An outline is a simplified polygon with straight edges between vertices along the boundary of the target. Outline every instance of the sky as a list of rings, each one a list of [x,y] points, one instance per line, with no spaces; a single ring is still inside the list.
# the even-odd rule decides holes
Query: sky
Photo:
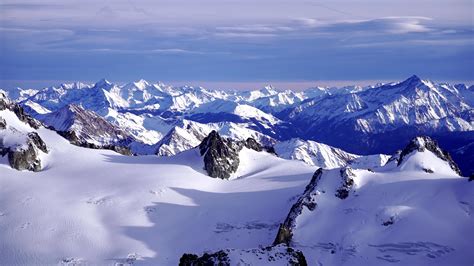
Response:
[[[275,0],[105,0],[101,1],[91,0],[0,0],[0,87],[21,86],[45,86],[61,81],[96,81],[102,78],[118,82],[123,82],[141,79],[185,84],[230,87],[259,86],[263,84],[279,84],[284,87],[332,84],[365,83],[373,81],[397,81],[416,74],[423,78],[441,81],[474,81],[474,2],[470,0],[337,0],[326,1],[300,0],[287,1]]]

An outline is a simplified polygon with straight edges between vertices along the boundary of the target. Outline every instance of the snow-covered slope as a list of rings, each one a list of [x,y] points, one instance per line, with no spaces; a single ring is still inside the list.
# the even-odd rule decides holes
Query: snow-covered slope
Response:
[[[474,261],[474,256],[470,253],[471,238],[474,234],[474,220],[472,213],[474,202],[474,189],[467,179],[459,176],[452,168],[449,161],[443,159],[431,151],[422,138],[414,139],[416,148],[406,150],[404,158],[373,171],[347,168],[328,170],[318,170],[303,194],[291,210],[281,229],[276,242],[288,242],[292,246],[303,251],[310,265],[386,265],[390,264],[411,265],[466,265]]]
[[[14,170],[2,160],[0,164],[0,265],[114,265],[119,264],[150,265],[176,265],[184,253],[199,254],[224,250],[230,261],[255,264],[261,261],[285,264],[298,259],[299,255],[282,245],[266,248],[271,245],[278,232],[279,225],[306,188],[316,168],[297,161],[282,159],[268,153],[244,148],[239,152],[239,165],[231,181],[212,178],[206,174],[199,149],[192,149],[171,157],[145,156],[124,156],[108,150],[88,149],[72,145],[52,130],[41,127],[28,129],[38,134],[48,145],[49,152],[42,171],[36,173]],[[373,171],[362,169],[345,169],[324,170],[314,190],[308,193],[317,205],[312,211],[303,208],[302,214],[297,216],[293,233],[292,250],[302,250],[309,265],[327,264],[374,265],[398,261],[404,265],[450,265],[465,264],[472,261],[470,237],[474,232],[472,213],[474,198],[471,183],[457,175],[448,161],[441,160],[435,149],[424,144],[401,152],[401,158]],[[6,124],[23,123],[16,115],[3,115]]]
[[[129,157],[105,150],[93,150],[72,145],[53,131],[42,128],[37,131],[46,142],[51,144],[49,158],[43,171],[34,174],[16,171],[0,163],[0,215],[2,247],[0,251],[0,265],[42,265],[80,263],[95,265],[114,265],[118,263],[131,263],[147,265],[176,265],[183,253],[200,253],[206,250],[218,250],[228,247],[247,250],[270,244],[277,230],[279,219],[291,205],[289,199],[300,191],[315,168],[293,161],[283,160],[264,152],[260,153],[247,149],[240,154],[246,158],[241,170],[245,177],[231,181],[210,178],[204,174],[202,158],[195,149],[170,157],[145,156]],[[228,210],[240,210],[235,213]]]
[[[353,159],[360,157],[357,155],[351,154],[344,151],[324,144],[311,141],[306,141],[299,139],[291,139],[291,140],[280,142],[274,145],[275,151],[279,157],[287,159],[293,159],[300,160],[310,165],[328,169],[336,168],[348,165]]]
[[[245,140],[249,138],[252,138],[256,140],[261,144],[267,146],[271,146],[275,141],[275,140],[257,131],[248,128],[244,125],[237,123],[230,122],[210,123],[205,124],[184,119],[177,122],[159,142],[155,144],[155,154],[166,156],[174,155],[192,148],[196,147],[212,130],[216,130],[220,135],[237,140]]]
[[[299,106],[292,109],[286,118],[301,130],[301,137],[315,140],[339,147],[352,152],[359,152],[363,154],[384,152],[390,153],[400,148],[402,144],[417,135],[424,134],[434,135],[451,134],[456,138],[452,132],[474,131],[473,108],[469,103],[469,99],[452,85],[438,84],[413,76],[403,82],[387,84],[352,93],[338,94],[306,101]]]
[[[67,105],[74,104],[94,112],[132,136],[143,146],[151,147],[157,143],[172,130],[175,125],[186,119],[205,124],[221,124],[225,123],[229,129],[244,128],[246,132],[259,132],[263,139],[273,139],[281,141],[297,138],[325,143],[352,153],[362,155],[384,153],[389,154],[402,147],[405,142],[418,135],[428,135],[453,144],[448,147],[451,152],[474,142],[474,136],[463,137],[459,135],[474,131],[474,89],[463,84],[453,85],[423,80],[415,75],[404,81],[363,87],[351,86],[337,88],[323,87],[314,87],[301,91],[282,91],[269,86],[262,89],[245,91],[237,90],[216,90],[188,86],[176,87],[160,83],[154,83],[142,80],[121,85],[112,83],[104,79],[91,85],[80,83],[63,84],[38,90],[24,89],[13,89],[10,95],[15,95],[27,112],[37,118],[48,113],[57,111]],[[465,174],[470,174],[468,165],[474,164],[468,157],[458,157]]]
[[[78,145],[94,147],[101,147],[109,145],[117,145],[126,146],[134,139],[125,132],[108,122],[103,118],[94,113],[79,106],[71,105],[64,106],[64,107],[55,112],[48,113],[44,115],[38,115],[37,117],[46,125],[53,128],[66,137],[73,143]]]
[[[313,141],[306,141],[299,139],[292,139],[290,140],[276,143],[273,147],[278,156],[282,158],[298,160],[302,161],[309,165],[320,167],[326,169],[330,169],[342,167],[349,165],[356,168],[367,169],[377,168],[385,165],[390,156],[382,154],[368,155],[362,156],[349,153],[337,148],[324,144]]]

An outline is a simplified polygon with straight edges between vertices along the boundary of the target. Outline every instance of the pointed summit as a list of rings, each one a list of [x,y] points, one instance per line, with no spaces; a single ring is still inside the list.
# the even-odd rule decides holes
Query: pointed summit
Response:
[[[150,85],[146,80],[142,79],[139,80],[133,83],[135,87],[136,87],[142,90],[146,88],[146,87]]]
[[[96,82],[94,86],[94,87],[98,88],[103,87],[107,87],[111,85],[111,84],[107,79],[103,78],[102,79]]]
[[[400,155],[398,162],[399,167],[403,162],[407,160],[409,155],[415,152],[424,152],[427,150],[433,153],[437,157],[442,160],[447,162],[452,170],[461,176],[461,171],[455,162],[454,162],[449,153],[441,149],[436,141],[427,136],[418,136],[411,140],[409,144],[403,149]]]
[[[214,129],[201,143],[199,146],[200,153],[204,160],[204,169],[207,171],[208,175],[214,178],[229,179],[232,173],[236,171],[239,165],[239,155],[240,147],[236,146],[232,141],[221,137]]]
[[[411,84],[418,84],[422,82],[422,79],[420,78],[416,75],[412,75],[412,76],[402,82],[402,83]]]

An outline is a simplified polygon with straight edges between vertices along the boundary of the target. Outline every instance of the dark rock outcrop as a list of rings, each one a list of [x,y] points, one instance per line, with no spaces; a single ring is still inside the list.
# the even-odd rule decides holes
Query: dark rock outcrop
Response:
[[[12,168],[19,170],[27,170],[36,172],[41,170],[41,163],[37,149],[32,142],[28,143],[26,148],[10,149],[8,152],[8,159],[10,164]]]
[[[28,138],[29,141],[33,144],[39,149],[45,153],[48,153],[48,151],[47,147],[45,143],[38,134],[39,133],[33,132],[31,132],[27,134]]]
[[[228,179],[232,173],[236,171],[238,167],[239,163],[239,152],[242,146],[238,143],[234,143],[232,140],[223,138],[215,131],[212,131],[201,143],[199,146],[200,153],[204,158],[204,169],[207,171],[208,175],[215,178]]]
[[[109,122],[102,117],[92,111],[86,110],[83,107],[71,104],[62,108],[56,112],[47,114],[40,119],[52,129],[75,145],[88,148],[99,149],[107,149],[115,151],[125,155],[131,155],[132,153],[129,147],[134,140],[133,137],[118,127]]]
[[[252,265],[257,261],[262,265],[276,263],[280,265],[293,265],[304,266],[308,265],[304,254],[300,251],[284,245],[279,245],[267,247],[241,250],[239,249],[229,249],[221,250],[211,254],[205,253],[201,256],[193,254],[184,254],[180,259],[179,266],[198,266],[207,265],[211,266],[216,265]],[[231,261],[229,254],[237,255],[238,261]],[[250,261],[246,260],[250,259]]]
[[[246,148],[254,150],[259,152],[263,150],[263,148],[256,140],[252,138],[248,138],[248,139],[243,142],[245,143],[243,143]]]
[[[2,147],[1,156],[8,154],[8,160],[11,167],[18,170],[39,171],[42,169],[41,162],[39,155],[39,150],[45,153],[49,153],[46,145],[39,135],[35,132],[31,132],[27,134],[26,143],[19,145],[15,147]]]
[[[354,184],[354,179],[355,175],[353,171],[350,167],[345,167],[347,168],[342,168],[340,171],[340,175],[342,179],[342,184],[336,191],[335,196],[341,199],[345,199],[349,196],[349,192],[351,191]]]
[[[208,175],[215,178],[228,179],[232,173],[236,171],[240,163],[239,154],[243,147],[254,150],[259,152],[263,151],[272,152],[266,147],[264,147],[253,138],[249,138],[244,141],[239,141],[221,137],[217,131],[213,130],[199,145],[200,154],[204,157],[204,169],[207,171]]]
[[[227,253],[221,250],[221,251],[216,252],[211,254],[205,253],[201,256],[199,257],[198,255],[192,254],[184,254],[180,259],[179,265],[182,266],[193,266],[222,265],[222,266],[226,265],[230,265],[230,262]]]
[[[441,149],[436,141],[427,136],[420,136],[411,140],[409,144],[401,151],[400,156],[398,160],[398,165],[400,165],[408,155],[415,151],[422,152],[426,150],[430,151],[434,154],[439,158],[447,162],[453,171],[455,171],[458,175],[462,175],[461,171],[455,162],[454,162],[449,153]]]
[[[275,240],[274,241],[273,245],[277,245],[283,243],[289,245],[291,242],[293,234],[292,231],[296,224],[296,219],[302,212],[304,207],[308,208],[312,212],[317,206],[314,197],[316,194],[316,187],[324,172],[322,168],[319,168],[313,175],[310,182],[306,187],[304,193],[299,197],[297,201],[292,207],[284,222],[280,226]]]
[[[0,92],[0,112],[1,110],[5,110],[7,109],[15,113],[19,120],[25,123],[26,123],[31,127],[35,129],[37,129],[43,124],[37,120],[25,113],[24,109],[18,104],[9,100],[4,94]]]
[[[15,135],[18,140],[22,140],[15,143],[5,144],[3,137],[0,137],[0,156],[7,156],[10,166],[15,169],[19,170],[40,171],[41,169],[40,151],[48,154],[48,150],[46,144],[36,132],[31,132],[27,133],[21,132],[11,126],[7,128],[6,123],[2,123],[5,127],[1,128],[3,134],[8,136],[10,134]],[[2,118],[0,122],[6,122]]]
[[[0,119],[0,130],[3,129],[7,128],[6,127],[6,123],[5,118],[4,120],[1,116]]]

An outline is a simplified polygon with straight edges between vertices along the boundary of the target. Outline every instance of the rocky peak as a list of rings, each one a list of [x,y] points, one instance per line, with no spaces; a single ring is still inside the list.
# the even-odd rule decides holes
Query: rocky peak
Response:
[[[95,148],[110,149],[125,154],[131,153],[127,150],[130,143],[134,140],[133,137],[115,125],[109,122],[102,117],[92,111],[86,110],[81,106],[70,104],[55,112],[46,114],[42,119],[45,124],[52,128],[75,145],[91,148]]]
[[[0,119],[0,130],[3,129],[7,128],[6,127],[6,123],[5,118],[4,120],[1,116]]]
[[[340,187],[336,190],[336,192],[335,196],[341,199],[346,199],[349,195],[350,191],[353,189],[354,183],[355,174],[353,170],[349,167],[345,167],[340,170],[340,174],[341,178],[342,178]]]
[[[296,202],[292,207],[285,220],[280,226],[276,237],[272,245],[285,244],[290,244],[292,240],[293,234],[293,230],[296,225],[296,220],[299,215],[303,212],[303,208],[306,208],[311,211],[315,211],[317,204],[314,197],[317,193],[317,186],[324,172],[322,168],[318,168],[313,175],[310,182],[306,187],[304,193],[300,196]]]
[[[238,167],[239,163],[239,153],[241,146],[235,143],[230,140],[223,138],[214,130],[200,143],[199,147],[200,153],[204,158],[204,168],[211,177],[224,179],[228,179],[232,173],[236,171]]]
[[[256,140],[252,138],[248,138],[248,139],[243,142],[245,143],[243,143],[246,148],[254,150],[259,152],[263,150],[262,144],[261,146]]]
[[[39,171],[42,169],[41,161],[40,156],[40,151],[48,154],[48,150],[46,144],[36,132],[30,132],[25,135],[24,142],[20,142],[13,145],[8,146],[4,146],[3,140],[4,139],[0,138],[0,156],[4,156],[7,155],[9,163],[11,167],[18,170]],[[9,128],[7,134],[26,134],[13,128]]]
[[[455,162],[454,162],[449,153],[441,149],[436,141],[427,136],[418,136],[411,140],[409,144],[401,151],[398,161],[399,166],[407,157],[407,156],[416,151],[423,152],[427,150],[431,152],[439,158],[447,162],[453,171],[454,171],[459,175],[461,175],[461,171]]]
[[[19,120],[27,124],[31,127],[37,129],[41,126],[41,123],[37,120],[25,113],[23,107],[16,103],[10,100],[6,95],[1,92],[0,93],[0,112],[1,110],[5,110],[7,109],[15,113]]]

